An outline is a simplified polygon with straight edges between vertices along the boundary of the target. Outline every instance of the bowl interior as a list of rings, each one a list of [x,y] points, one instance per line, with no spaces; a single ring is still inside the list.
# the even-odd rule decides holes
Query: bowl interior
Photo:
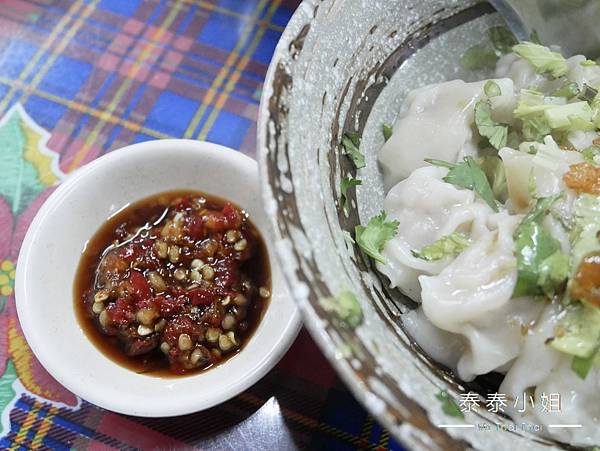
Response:
[[[206,372],[187,377],[161,378],[137,374],[111,361],[88,340],[78,322],[73,309],[73,281],[81,253],[87,242],[107,218],[129,203],[159,192],[180,189],[191,189],[217,195],[231,200],[246,210],[264,235],[266,226],[258,194],[257,165],[252,159],[232,150],[216,145],[194,141],[166,140],[138,144],[110,153],[72,174],[46,202],[31,225],[20,254],[17,278],[17,306],[20,321],[29,344],[40,361],[56,379],[76,394],[97,405],[119,412],[143,416],[166,416],[188,413],[210,407],[235,395],[255,382],[273,366],[287,349],[298,331],[300,322],[296,307],[289,298],[270,250],[271,257],[273,297],[255,333],[240,353],[221,365]]]
[[[416,305],[409,298],[387,288],[388,282],[347,238],[357,224],[365,223],[382,209],[384,192],[376,154],[383,144],[382,123],[393,123],[409,90],[428,84],[458,77],[472,82],[489,74],[466,71],[457,64],[468,47],[488,41],[486,29],[503,22],[490,4],[484,2],[448,0],[432,2],[390,0],[371,3],[367,9],[360,1],[347,0],[306,1],[300,6],[281,39],[267,77],[259,119],[259,143],[263,196],[272,220],[280,262],[310,331],[359,400],[405,444],[416,449],[462,449],[471,446],[482,449],[509,449],[516,446],[544,449],[555,444],[525,432],[512,433],[498,430],[496,424],[510,424],[508,419],[483,410],[467,416],[467,423],[486,423],[485,434],[468,429],[440,429],[435,426],[449,422],[435,396],[443,388],[458,398],[458,392],[495,390],[493,380],[477,380],[467,386],[446,369],[429,358],[403,329],[401,314]],[[362,325],[352,330],[322,308],[319,299],[351,289],[359,299],[364,317]],[[345,131],[356,131],[361,137],[361,151],[365,155],[366,167],[357,171],[339,144]],[[340,207],[340,181],[344,176],[359,177],[363,184],[348,192],[350,207],[347,215]]]

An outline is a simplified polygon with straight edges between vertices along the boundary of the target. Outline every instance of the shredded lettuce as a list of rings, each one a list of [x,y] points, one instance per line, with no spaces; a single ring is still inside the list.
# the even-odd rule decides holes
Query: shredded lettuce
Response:
[[[345,132],[342,139],[342,144],[344,148],[346,155],[348,155],[353,162],[357,170],[366,166],[364,155],[360,152],[359,148],[360,144],[360,136],[355,132]]]
[[[574,303],[567,306],[565,310],[564,317],[559,323],[555,331],[555,338],[550,342],[550,346],[558,351],[585,359],[593,355],[598,347],[600,336],[600,309],[581,303]]]
[[[388,221],[384,210],[380,214],[370,219],[366,227],[358,224],[355,229],[356,242],[365,253],[377,261],[384,264],[387,262],[381,253],[385,245],[385,243],[395,236],[399,223],[397,220]]]
[[[415,251],[411,251],[414,257],[429,261],[439,260],[447,256],[459,254],[469,246],[469,241],[465,236],[455,231],[454,233],[444,236],[432,243],[422,248],[419,252]]]
[[[571,124],[571,118],[573,117],[589,123],[594,128],[591,122],[592,116],[592,111],[589,104],[584,101],[572,103],[562,105],[554,105],[549,108],[545,109],[543,113],[551,128],[555,129],[562,128],[569,128]]]
[[[538,73],[547,73],[556,78],[566,75],[568,71],[568,65],[566,59],[559,53],[551,50],[545,46],[526,41],[516,45],[512,49],[514,53],[526,60],[531,64]]]
[[[595,166],[600,166],[600,146],[595,145],[591,145],[582,151],[582,155],[585,161]]]
[[[539,198],[531,211],[526,215],[518,226],[514,234],[517,260],[517,281],[513,293],[514,298],[525,296],[547,295],[544,288],[552,288],[557,283],[552,279],[555,262],[546,260],[560,249],[560,243],[542,227],[542,221],[550,208],[562,195]],[[540,286],[540,282],[544,282],[544,286]],[[543,261],[547,264],[542,266]]]
[[[580,94],[580,90],[578,84],[574,82],[567,82],[562,86],[554,92],[553,91],[552,96],[560,97],[564,97],[568,99],[572,98]]]
[[[323,309],[334,314],[342,321],[352,328],[359,326],[362,322],[363,316],[362,309],[355,294],[350,291],[342,291],[337,296],[326,298],[320,298],[319,303]]]
[[[539,266],[539,271],[537,284],[548,298],[550,298],[565,284],[570,272],[570,261],[569,256],[564,254],[559,250],[558,250],[542,261]]]
[[[591,252],[600,251],[600,197],[584,193],[577,198],[574,205],[575,226],[572,231],[571,242],[572,240],[570,278],[564,300],[567,304],[563,318],[558,325],[551,345],[554,349],[573,356],[572,369],[578,376],[584,379],[592,367],[600,365],[600,308],[590,304],[584,299],[570,299],[571,287],[574,277],[583,258]]]
[[[534,117],[523,119],[522,130],[523,136],[525,140],[531,141],[535,141],[539,142],[543,141],[544,137],[550,134],[553,131],[543,116],[534,116]]]
[[[546,97],[543,103],[528,103],[524,100],[520,100],[513,114],[523,121],[523,134],[525,139],[538,141],[546,135],[550,134],[554,130],[574,131],[575,130],[592,131],[597,128],[593,121],[593,110],[587,102],[583,101],[565,104],[549,103],[550,98]]]

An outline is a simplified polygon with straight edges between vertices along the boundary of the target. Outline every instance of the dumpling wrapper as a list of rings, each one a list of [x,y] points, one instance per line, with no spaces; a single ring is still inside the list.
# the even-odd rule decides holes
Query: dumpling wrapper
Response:
[[[379,152],[379,160],[383,173],[385,189],[389,189],[401,180],[405,179],[416,169],[427,165],[423,158],[430,158],[453,162],[461,160],[464,156],[477,155],[477,144],[473,139],[474,106],[476,102],[485,97],[484,88],[486,81],[467,83],[461,80],[454,80],[448,82],[427,86],[411,91],[404,102],[399,118],[394,125],[392,135]],[[501,90],[501,95],[491,98],[493,119],[503,122],[509,122],[516,104],[516,100],[512,79],[495,79]]]

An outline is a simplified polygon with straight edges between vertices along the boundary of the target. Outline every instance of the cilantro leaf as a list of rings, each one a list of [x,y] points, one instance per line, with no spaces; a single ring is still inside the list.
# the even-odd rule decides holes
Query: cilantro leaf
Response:
[[[388,124],[384,123],[383,125],[382,123],[382,130],[384,138],[385,141],[387,142],[392,135],[393,134],[393,130],[391,126]]]
[[[463,68],[469,70],[474,70],[491,69],[495,68],[496,63],[498,59],[498,56],[493,48],[479,44],[471,47],[463,54],[460,60],[460,63]]]
[[[447,256],[461,253],[465,249],[469,246],[470,243],[466,237],[460,233],[455,232],[449,235],[444,236],[432,243],[422,248],[419,252],[415,251],[411,251],[414,257],[429,261],[439,260]]]
[[[464,418],[464,414],[456,403],[446,390],[441,390],[435,397],[441,402],[442,406],[442,411],[447,415],[453,417]]]
[[[341,190],[340,204],[341,208],[345,210],[347,206],[347,190],[351,187],[355,187],[362,184],[362,180],[349,177],[343,177],[341,181],[341,185],[340,192]]]
[[[513,298],[529,295],[540,295],[545,294],[543,289],[539,284],[541,277],[544,283],[548,278],[548,274],[540,276],[542,263],[560,249],[560,243],[542,227],[541,223],[550,207],[563,195],[558,195],[538,199],[535,206],[523,219],[516,229],[514,234],[517,262],[517,281],[513,293]]]
[[[443,179],[445,182],[472,190],[496,212],[499,212],[493,193],[486,175],[483,171],[477,164],[473,158],[468,156],[464,158],[464,162],[457,164],[448,163],[443,161],[431,159],[425,159],[426,162],[438,166],[446,167],[450,169],[448,173]]]
[[[514,45],[518,44],[518,41],[514,35],[507,27],[503,26],[495,26],[488,29],[488,35],[495,49],[502,54],[510,53]]]
[[[492,80],[489,80],[485,83],[484,88],[484,93],[489,97],[493,97],[500,96],[501,94],[501,90],[499,86],[496,82]]]
[[[539,268],[539,272],[537,284],[548,297],[551,298],[565,282],[570,272],[570,258],[557,249],[553,254],[541,261]]]
[[[491,116],[491,105],[489,101],[478,101],[475,106],[475,123],[480,135],[487,138],[493,147],[498,150],[506,145],[508,134],[508,126],[503,124],[496,123]]]
[[[486,176],[490,185],[495,198],[501,202],[505,201],[508,196],[508,188],[504,165],[504,164],[501,158],[495,155],[485,155],[480,159],[479,164]],[[518,149],[518,145],[514,147]]]
[[[363,316],[362,309],[355,294],[350,291],[341,291],[337,296],[319,299],[319,303],[323,309],[334,314],[342,321],[352,328],[359,326],[362,322]]]
[[[552,51],[549,48],[539,44],[525,41],[513,47],[513,52],[530,63],[538,73],[547,73],[556,78],[560,77],[566,74],[568,70],[568,65],[565,58],[560,53]]]
[[[354,132],[346,132],[343,136],[342,140],[342,144],[345,150],[346,155],[350,157],[354,164],[357,169],[362,168],[366,166],[364,155],[359,151],[360,139],[358,133]]]
[[[585,358],[577,356],[573,356],[571,368],[580,378],[585,380],[594,363],[596,357],[596,353],[594,353],[590,356]]]
[[[543,45],[543,43],[537,31],[534,28],[530,34],[530,42],[531,42],[535,44]]]
[[[600,146],[596,145],[592,145],[582,150],[582,155],[585,161],[595,166],[600,166]]]
[[[396,235],[399,222],[395,220],[393,221],[387,221],[387,217],[384,210],[380,214],[370,219],[366,227],[358,224],[355,229],[356,242],[365,253],[377,261],[384,264],[387,262],[381,253],[384,247],[385,243]]]

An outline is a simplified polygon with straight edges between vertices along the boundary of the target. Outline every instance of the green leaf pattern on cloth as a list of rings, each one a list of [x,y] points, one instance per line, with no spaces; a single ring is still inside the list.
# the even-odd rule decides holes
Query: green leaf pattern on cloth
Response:
[[[13,363],[9,360],[4,373],[0,379],[0,412],[2,412],[3,421],[5,414],[9,414],[6,411],[8,406],[12,404],[16,397],[16,393],[13,387],[14,382],[17,378],[17,376]],[[0,434],[6,433],[5,429],[7,426],[4,421],[0,422]]]
[[[42,191],[56,183],[64,176],[58,167],[58,155],[48,150],[42,141],[49,135],[45,131],[35,124],[19,104],[10,110],[0,121],[0,163],[2,170],[2,177],[0,177],[0,195],[4,197],[14,215],[19,215]]]

